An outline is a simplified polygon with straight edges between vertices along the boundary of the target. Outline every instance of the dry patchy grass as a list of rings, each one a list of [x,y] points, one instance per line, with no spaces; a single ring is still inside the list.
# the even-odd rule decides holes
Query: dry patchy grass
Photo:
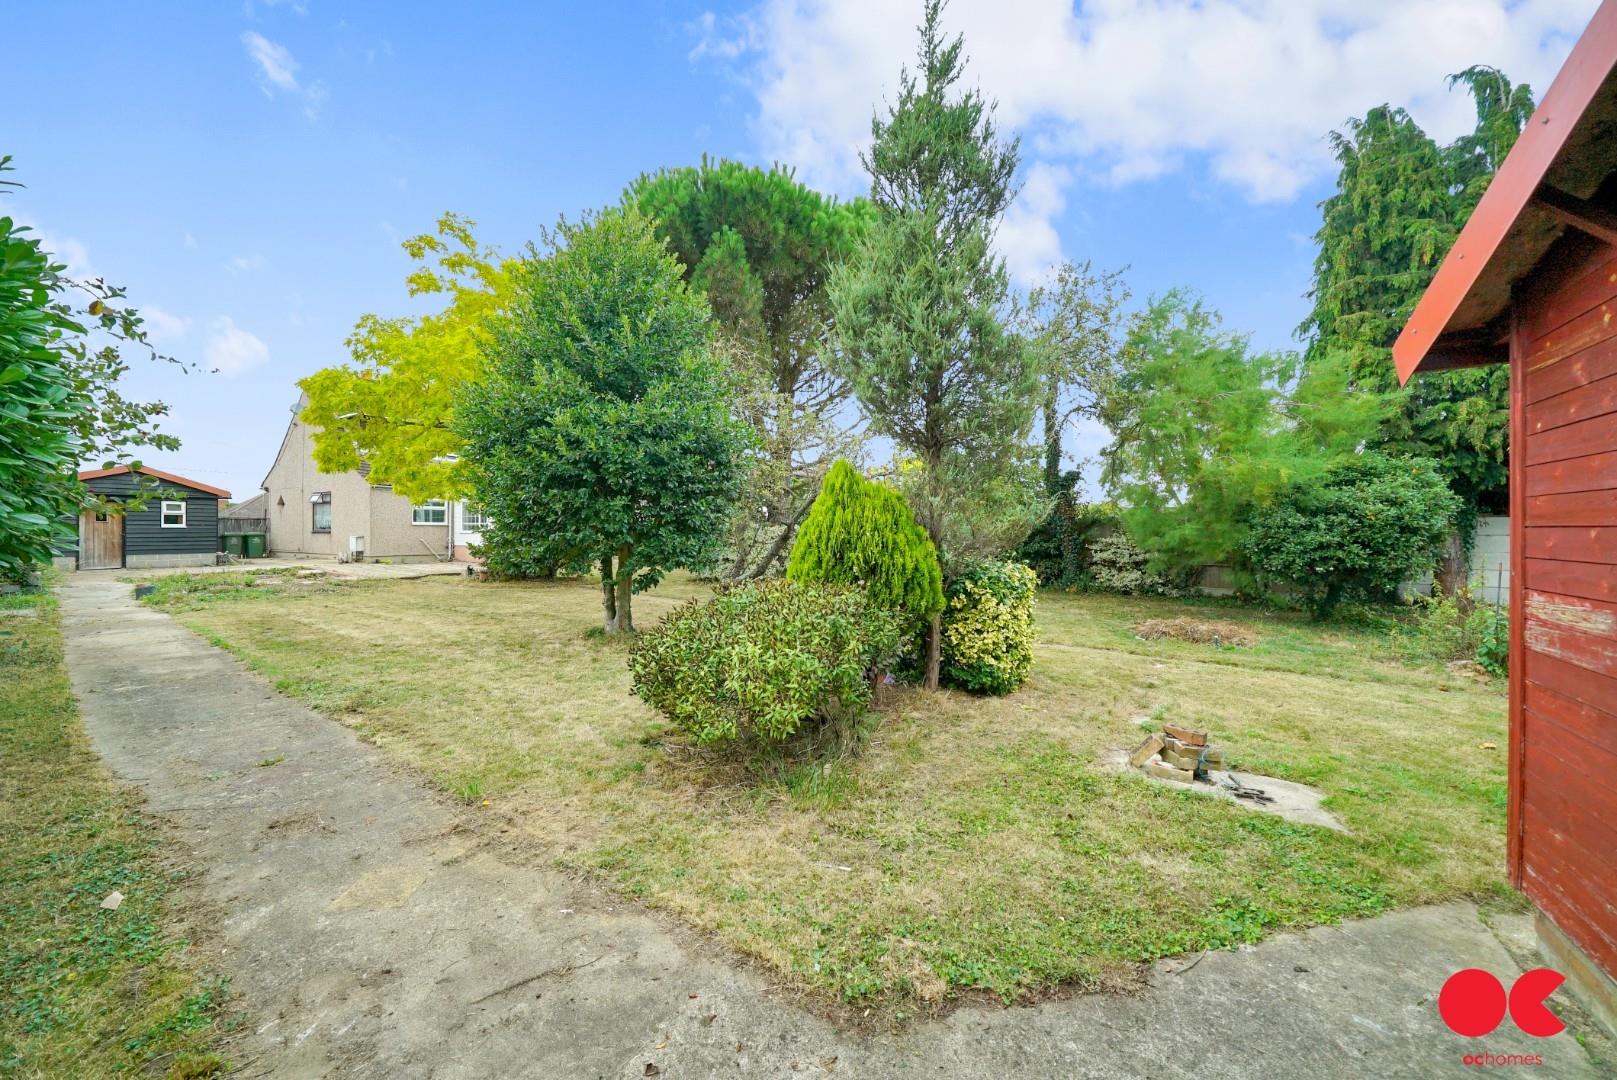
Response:
[[[1471,748],[1504,740],[1505,702],[1497,686],[1446,685],[1446,672],[1401,665],[1385,632],[1359,625],[1316,626],[1291,616],[1173,601],[1044,594],[1034,675],[1022,692],[997,700],[903,690],[889,697],[862,755],[758,775],[688,747],[628,691],[625,644],[586,635],[598,617],[598,592],[585,582],[491,584],[432,577],[252,603],[212,602],[177,617],[238,653],[280,687],[339,718],[456,794],[475,789],[539,849],[681,917],[778,969],[785,981],[853,1001],[888,1001],[903,1010],[975,989],[1014,999],[1062,988],[1125,986],[1154,957],[1257,940],[1269,932],[1459,896],[1502,897],[1505,756]],[[1351,836],[1297,824],[1096,767],[1105,750],[1136,744],[1142,727],[1166,718],[1211,731],[1238,769],[1319,785]],[[1135,636],[1140,619],[1213,613],[1257,633],[1256,645],[1237,651]],[[701,587],[678,578],[635,601],[645,626]]]
[[[7,823],[0,835],[0,1077],[215,1076],[228,1071],[228,1063],[216,1053],[226,989],[191,967],[184,942],[175,933],[171,892],[177,871],[163,864],[154,825],[142,815],[138,796],[113,780],[85,738],[64,668],[56,610],[48,596],[0,597],[0,821]],[[102,899],[115,890],[125,895],[117,910],[101,909]],[[33,617],[19,618],[5,613],[32,608]]]

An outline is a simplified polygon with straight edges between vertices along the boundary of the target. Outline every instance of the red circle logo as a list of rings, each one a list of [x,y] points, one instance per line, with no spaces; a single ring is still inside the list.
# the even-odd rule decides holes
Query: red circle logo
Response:
[[[1438,1007],[1443,1020],[1454,1032],[1467,1037],[1481,1037],[1494,1031],[1505,1017],[1507,1010],[1507,995],[1504,987],[1494,975],[1482,969],[1465,969],[1456,973],[1446,981],[1439,994]]]
[[[1512,986],[1509,996],[1509,1013],[1516,1026],[1528,1034],[1539,1037],[1552,1036],[1564,1030],[1565,1026],[1544,1004],[1545,999],[1565,981],[1565,976],[1546,967],[1525,972]]]

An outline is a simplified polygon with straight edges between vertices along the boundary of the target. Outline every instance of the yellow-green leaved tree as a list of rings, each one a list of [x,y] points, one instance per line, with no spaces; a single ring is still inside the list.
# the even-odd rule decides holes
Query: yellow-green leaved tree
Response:
[[[301,417],[316,430],[314,456],[321,471],[341,473],[368,463],[371,483],[390,484],[400,494],[417,501],[464,496],[467,482],[460,457],[461,441],[451,427],[457,391],[480,377],[483,363],[481,344],[488,331],[488,321],[508,306],[515,259],[503,258],[492,248],[478,246],[473,234],[474,221],[448,212],[439,219],[435,232],[410,238],[401,245],[418,264],[406,280],[410,296],[443,296],[448,303],[437,313],[413,317],[362,316],[347,341],[352,362],[321,370],[298,383],[310,400]]]

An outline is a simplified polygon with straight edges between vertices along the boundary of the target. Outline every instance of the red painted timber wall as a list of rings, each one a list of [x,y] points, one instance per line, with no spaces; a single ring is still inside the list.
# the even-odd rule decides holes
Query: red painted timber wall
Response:
[[[1608,973],[1617,974],[1617,248],[1607,247],[1570,265],[1550,257],[1517,294],[1512,342],[1512,454],[1513,536],[1511,720],[1511,875],[1540,909]]]

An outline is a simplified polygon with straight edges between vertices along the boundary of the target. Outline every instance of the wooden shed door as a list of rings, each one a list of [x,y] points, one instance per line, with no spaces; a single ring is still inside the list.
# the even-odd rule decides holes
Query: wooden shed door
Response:
[[[79,569],[119,568],[123,566],[123,516],[86,511],[81,514],[79,524]]]

